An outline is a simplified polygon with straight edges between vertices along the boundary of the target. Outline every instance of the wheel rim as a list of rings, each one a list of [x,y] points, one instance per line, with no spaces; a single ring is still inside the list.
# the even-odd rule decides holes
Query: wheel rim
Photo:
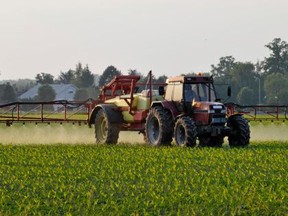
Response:
[[[185,130],[183,126],[182,125],[178,125],[176,129],[176,141],[177,145],[183,146],[185,142]]]
[[[99,140],[104,141],[106,139],[108,131],[108,126],[107,121],[105,117],[101,117],[99,120],[99,126],[96,128],[98,128],[97,131],[97,135],[99,139]]]
[[[160,131],[158,130],[160,130],[159,126],[159,122],[158,122],[157,118],[153,117],[154,118],[151,118],[149,123],[150,127],[148,128],[148,132],[149,138],[152,144],[155,144],[159,138]]]

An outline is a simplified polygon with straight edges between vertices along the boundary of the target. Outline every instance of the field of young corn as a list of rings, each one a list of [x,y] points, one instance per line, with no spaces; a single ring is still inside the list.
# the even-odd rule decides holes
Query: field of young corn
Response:
[[[282,141],[252,141],[249,148],[230,148],[226,146],[219,148],[189,148],[167,147],[156,148],[145,145],[139,145],[123,144],[112,146],[87,144],[83,145],[56,144],[48,145],[20,145],[0,144],[0,215],[144,215],[288,215],[288,189],[287,185],[288,173],[288,142]]]

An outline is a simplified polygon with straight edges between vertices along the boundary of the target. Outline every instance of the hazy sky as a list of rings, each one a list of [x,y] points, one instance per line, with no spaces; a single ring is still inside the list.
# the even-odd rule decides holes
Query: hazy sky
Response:
[[[239,61],[253,61],[262,60],[269,55],[269,50],[263,46],[279,36],[282,40],[288,41],[288,0],[174,0],[1,0],[0,13],[0,79],[34,78],[38,72],[50,73],[57,78],[61,71],[65,72],[74,68],[77,63],[88,64],[93,73],[102,74],[108,65],[113,65],[124,73],[129,69],[136,69],[145,75],[151,68],[156,76],[164,74],[170,76],[191,72],[206,71],[211,70],[211,64],[217,64],[220,57],[231,55]]]

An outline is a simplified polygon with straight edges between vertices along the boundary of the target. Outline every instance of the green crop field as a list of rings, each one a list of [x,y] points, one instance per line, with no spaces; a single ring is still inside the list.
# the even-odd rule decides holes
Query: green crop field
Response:
[[[221,148],[186,148],[170,147],[156,148],[145,145],[129,145],[123,144],[112,146],[87,144],[83,145],[54,144],[50,145],[18,145],[0,144],[0,215],[163,215],[288,215],[288,171],[288,142],[280,141],[253,141],[249,148],[229,148],[225,146]]]

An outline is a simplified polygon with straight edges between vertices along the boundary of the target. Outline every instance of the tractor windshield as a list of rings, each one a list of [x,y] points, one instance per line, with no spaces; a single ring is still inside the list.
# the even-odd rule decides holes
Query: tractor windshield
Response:
[[[210,83],[200,83],[196,84],[184,84],[184,90],[185,88],[184,95],[186,101],[194,101],[192,100],[199,101],[215,101],[215,92],[213,88]]]

